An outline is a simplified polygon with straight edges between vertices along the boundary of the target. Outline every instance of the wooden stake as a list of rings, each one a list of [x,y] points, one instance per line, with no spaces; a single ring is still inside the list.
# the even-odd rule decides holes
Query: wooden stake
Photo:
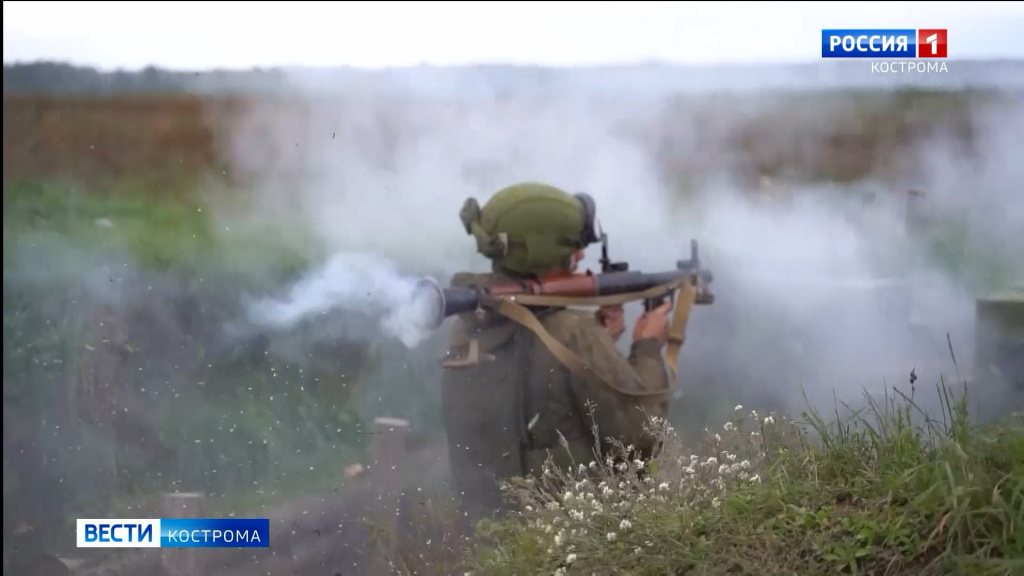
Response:
[[[202,572],[196,548],[163,548],[161,552],[163,571],[169,576],[199,576]],[[164,495],[163,508],[163,518],[202,518],[205,508],[205,495],[201,493],[168,493]]]
[[[398,552],[400,498],[404,476],[413,472],[403,468],[403,464],[407,457],[407,442],[410,425],[407,420],[381,417],[374,420],[374,433],[371,445],[371,462],[369,468],[371,490],[374,501],[372,518],[376,529],[382,532],[382,545],[375,559],[374,573],[381,574],[392,572],[389,563]]]

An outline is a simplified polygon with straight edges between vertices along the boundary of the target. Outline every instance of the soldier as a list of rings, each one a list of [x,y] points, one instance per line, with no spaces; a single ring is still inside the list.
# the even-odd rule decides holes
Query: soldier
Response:
[[[626,331],[622,306],[600,308],[596,314],[561,308],[531,310],[550,335],[573,351],[599,376],[571,372],[533,332],[506,318],[480,310],[456,318],[446,359],[442,401],[453,479],[470,522],[501,509],[500,480],[539,472],[550,453],[558,467],[590,463],[599,451],[602,458],[610,456],[613,446],[609,438],[634,447],[641,457],[650,456],[656,440],[643,430],[648,416],[666,416],[669,403],[669,378],[661,353],[666,341],[669,303],[640,316],[635,326],[630,357],[620,355],[614,343]],[[594,201],[585,194],[574,195],[544,184],[523,183],[498,191],[482,209],[470,198],[460,214],[467,231],[477,239],[478,250],[492,261],[492,274],[456,274],[451,285],[460,286],[533,277],[541,280],[573,273],[583,257],[583,249],[596,241]],[[592,430],[595,424],[600,438],[594,438]]]

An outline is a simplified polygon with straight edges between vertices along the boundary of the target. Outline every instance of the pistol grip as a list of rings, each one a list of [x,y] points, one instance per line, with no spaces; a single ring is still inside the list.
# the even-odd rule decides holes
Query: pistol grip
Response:
[[[665,301],[667,299],[674,304],[674,292],[669,292],[668,294],[658,297],[644,300],[643,303],[645,312],[651,311],[661,306]]]

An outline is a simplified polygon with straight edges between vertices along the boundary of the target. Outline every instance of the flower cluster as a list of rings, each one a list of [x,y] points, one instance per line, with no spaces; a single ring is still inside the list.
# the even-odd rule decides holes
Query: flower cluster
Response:
[[[641,518],[664,511],[665,507],[694,511],[694,517],[703,511],[720,507],[727,493],[748,484],[761,482],[769,454],[769,439],[777,436],[781,428],[773,414],[761,418],[755,410],[744,414],[742,406],[737,406],[733,415],[720,431],[707,429],[695,449],[688,448],[665,418],[651,418],[646,431],[659,440],[659,450],[650,461],[637,458],[632,446],[618,446],[616,452],[627,456],[576,464],[569,470],[556,469],[549,460],[539,477],[506,484],[503,488],[511,499],[518,504],[527,527],[550,557],[556,573],[564,573],[566,567],[585,560],[589,552],[600,546],[630,546],[638,554],[652,545],[649,535],[637,532],[633,525],[642,525]]]

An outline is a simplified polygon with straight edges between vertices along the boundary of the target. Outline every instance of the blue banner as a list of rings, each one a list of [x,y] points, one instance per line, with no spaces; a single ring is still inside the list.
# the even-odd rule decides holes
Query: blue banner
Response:
[[[207,519],[160,519],[160,547],[179,548],[238,548],[269,547],[269,519],[213,518]]]

